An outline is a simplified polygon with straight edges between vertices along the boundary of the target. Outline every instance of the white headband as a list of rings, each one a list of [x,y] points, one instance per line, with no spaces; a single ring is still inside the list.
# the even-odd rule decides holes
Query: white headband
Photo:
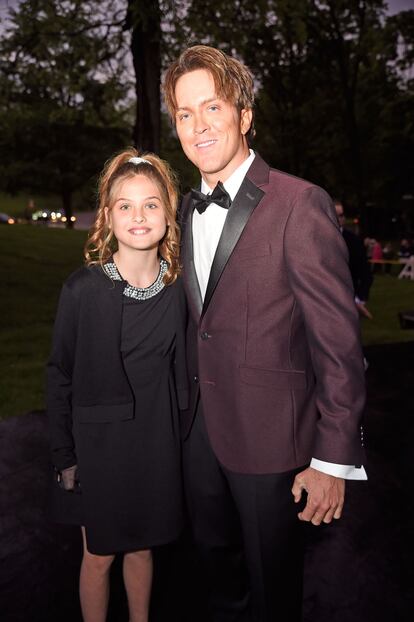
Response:
[[[152,163],[148,160],[144,158],[138,157],[132,157],[127,161],[136,165],[143,163],[148,164],[152,166]]]

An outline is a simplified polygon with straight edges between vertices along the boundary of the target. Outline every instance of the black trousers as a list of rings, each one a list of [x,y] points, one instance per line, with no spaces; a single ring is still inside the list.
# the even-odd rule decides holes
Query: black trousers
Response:
[[[187,500],[193,534],[197,548],[203,559],[210,587],[209,605],[212,622],[299,622],[301,618],[304,545],[303,526],[297,517],[300,507],[294,503],[291,488],[295,476],[301,469],[278,474],[255,475],[235,473],[224,468],[215,457],[208,438],[200,404],[191,432],[184,444],[184,477]]]

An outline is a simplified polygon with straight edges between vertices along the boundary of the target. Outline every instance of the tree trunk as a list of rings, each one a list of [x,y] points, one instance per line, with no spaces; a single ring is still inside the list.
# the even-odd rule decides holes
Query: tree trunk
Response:
[[[160,109],[161,42],[161,14],[158,0],[153,0],[149,2],[141,2],[137,0],[129,0],[126,24],[126,28],[132,30],[131,49],[136,79],[136,120],[133,132],[133,141],[138,150],[159,152],[160,146],[160,128],[161,124]]]

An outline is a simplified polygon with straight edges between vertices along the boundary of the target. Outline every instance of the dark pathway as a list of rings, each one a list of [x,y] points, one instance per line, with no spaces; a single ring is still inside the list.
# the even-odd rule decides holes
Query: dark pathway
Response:
[[[412,568],[414,564],[414,520],[413,503],[414,457],[414,343],[369,348],[367,354],[370,364],[367,374],[369,397],[365,425],[369,479],[368,483],[350,482],[347,488],[347,502],[343,519],[331,526],[308,529],[308,549],[305,577],[304,622],[411,622],[414,618],[414,584]],[[48,474],[47,422],[43,412],[34,413],[0,422],[0,622],[80,622],[77,583],[81,546],[78,530],[51,524],[46,517]],[[156,570],[153,599],[152,622],[163,622],[174,618],[184,622],[205,622],[202,576],[187,539],[177,545],[156,552]],[[113,584],[109,622],[127,622],[128,618],[118,563],[113,570]]]

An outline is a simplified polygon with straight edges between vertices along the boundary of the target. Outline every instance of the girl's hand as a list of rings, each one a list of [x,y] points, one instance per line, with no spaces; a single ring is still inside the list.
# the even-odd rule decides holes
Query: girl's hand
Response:
[[[77,465],[73,465],[73,466],[63,469],[60,475],[59,483],[62,488],[67,491],[76,492],[76,490],[80,488],[80,484],[77,475]]]

